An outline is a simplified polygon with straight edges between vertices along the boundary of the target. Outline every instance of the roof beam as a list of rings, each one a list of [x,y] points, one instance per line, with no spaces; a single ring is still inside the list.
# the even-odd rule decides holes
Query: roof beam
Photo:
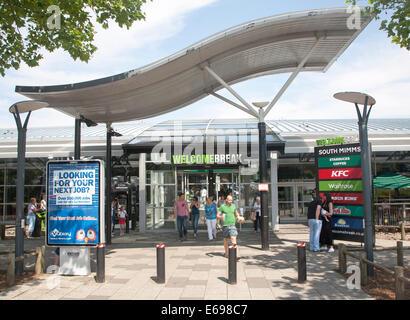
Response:
[[[247,113],[249,113],[254,116],[254,117],[259,118],[259,116],[253,108],[230,86],[220,77],[208,66],[203,64],[202,69],[206,70],[212,77],[213,77],[226,89],[234,96],[248,109]],[[236,104],[232,104],[236,107],[238,107],[238,105]],[[244,111],[244,108],[240,108],[240,109]],[[228,102],[231,104],[233,103]]]
[[[317,47],[320,41],[326,37],[322,36],[317,38],[313,46],[299,64],[295,70],[291,75],[286,82],[279,91],[263,113],[263,117],[265,118],[269,112],[281,97],[286,90],[296,77],[302,70],[307,61]]]
[[[210,94],[223,101],[228,103],[241,110],[251,115],[251,116],[255,116],[254,114],[250,112],[247,108],[245,108],[238,104],[225,97],[222,96],[214,92],[210,92]]]

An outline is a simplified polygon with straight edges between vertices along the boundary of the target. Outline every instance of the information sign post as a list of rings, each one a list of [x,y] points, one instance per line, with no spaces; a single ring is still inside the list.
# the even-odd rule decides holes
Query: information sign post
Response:
[[[104,166],[101,160],[73,160],[71,161],[48,161],[47,166],[47,230],[46,245],[61,247],[60,259],[64,274],[84,274],[88,267],[83,264],[89,264],[89,259],[81,259],[82,255],[81,251],[75,250],[71,253],[66,253],[68,247],[87,248],[105,245],[104,192]],[[63,252],[68,254],[70,259],[65,259]],[[75,268],[83,269],[77,272]],[[78,263],[73,261],[78,258]],[[65,261],[69,265],[64,265]],[[97,266],[97,270],[102,269]]]

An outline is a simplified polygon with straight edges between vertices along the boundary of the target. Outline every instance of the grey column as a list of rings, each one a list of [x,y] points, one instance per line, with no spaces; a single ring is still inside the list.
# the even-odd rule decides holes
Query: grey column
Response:
[[[272,230],[275,231],[279,231],[279,221],[278,194],[278,176],[277,172],[278,168],[278,153],[275,152],[274,155],[277,157],[273,160],[271,156],[271,192],[272,214]]]
[[[146,226],[146,154],[142,152],[139,156],[139,231],[141,232],[145,232]]]
[[[25,162],[26,142],[26,138],[27,126],[31,111],[29,112],[23,125],[22,126],[20,115],[18,111],[17,106],[15,106],[15,111],[13,115],[15,119],[18,131],[18,144],[17,149],[18,153],[17,162],[17,174],[16,197],[16,213],[15,236],[15,256],[16,258],[24,255],[24,231],[25,227],[24,208],[24,194],[25,172]],[[22,275],[24,268],[24,261],[15,262],[15,275]]]

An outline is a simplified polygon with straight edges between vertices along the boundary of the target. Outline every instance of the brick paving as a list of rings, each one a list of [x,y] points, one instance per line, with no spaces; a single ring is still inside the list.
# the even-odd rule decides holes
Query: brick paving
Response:
[[[96,283],[94,278],[96,270],[95,259],[95,249],[91,249],[91,276],[61,276],[45,274],[36,279],[0,292],[0,300],[14,299],[45,300],[180,300],[266,300],[281,299],[304,300],[330,300],[373,299],[361,290],[349,290],[343,277],[334,271],[338,268],[338,255],[337,250],[333,253],[310,253],[307,249],[307,280],[303,285],[297,282],[296,242],[309,240],[308,227],[301,225],[281,225],[280,231],[274,234],[270,232],[270,248],[267,252],[260,249],[260,233],[256,234],[252,231],[241,231],[238,238],[239,254],[242,258],[237,264],[237,285],[228,285],[228,260],[223,257],[223,247],[222,232],[218,233],[217,240],[208,241],[206,232],[200,232],[197,240],[191,238],[183,242],[178,242],[176,232],[149,232],[141,234],[133,231],[121,237],[114,237],[111,245],[106,248],[105,275],[105,283]],[[156,244],[161,242],[166,244],[166,281],[163,285],[156,282]],[[375,258],[394,265],[395,252],[383,252],[375,253]],[[25,248],[29,249],[42,244],[43,240],[25,240]],[[14,240],[0,241],[0,252],[14,246]],[[52,248],[47,248],[47,265],[51,265],[53,261]],[[378,246],[395,246],[395,241],[381,240]],[[33,268],[33,262],[26,261],[26,268]],[[408,253],[405,257],[405,264],[409,263]]]

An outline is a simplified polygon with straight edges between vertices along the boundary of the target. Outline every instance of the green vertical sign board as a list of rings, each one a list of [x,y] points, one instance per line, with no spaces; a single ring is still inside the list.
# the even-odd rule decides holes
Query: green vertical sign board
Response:
[[[359,143],[354,144],[344,144],[315,147],[316,181],[317,194],[326,192],[330,193],[332,197],[336,196],[340,197],[357,195],[360,199],[363,189],[363,185],[361,175],[352,174],[352,172],[357,172],[361,167],[361,148]],[[364,242],[363,205],[355,205],[343,204],[334,204],[333,215],[331,219],[333,239],[360,242]],[[321,174],[319,178],[319,168]]]

